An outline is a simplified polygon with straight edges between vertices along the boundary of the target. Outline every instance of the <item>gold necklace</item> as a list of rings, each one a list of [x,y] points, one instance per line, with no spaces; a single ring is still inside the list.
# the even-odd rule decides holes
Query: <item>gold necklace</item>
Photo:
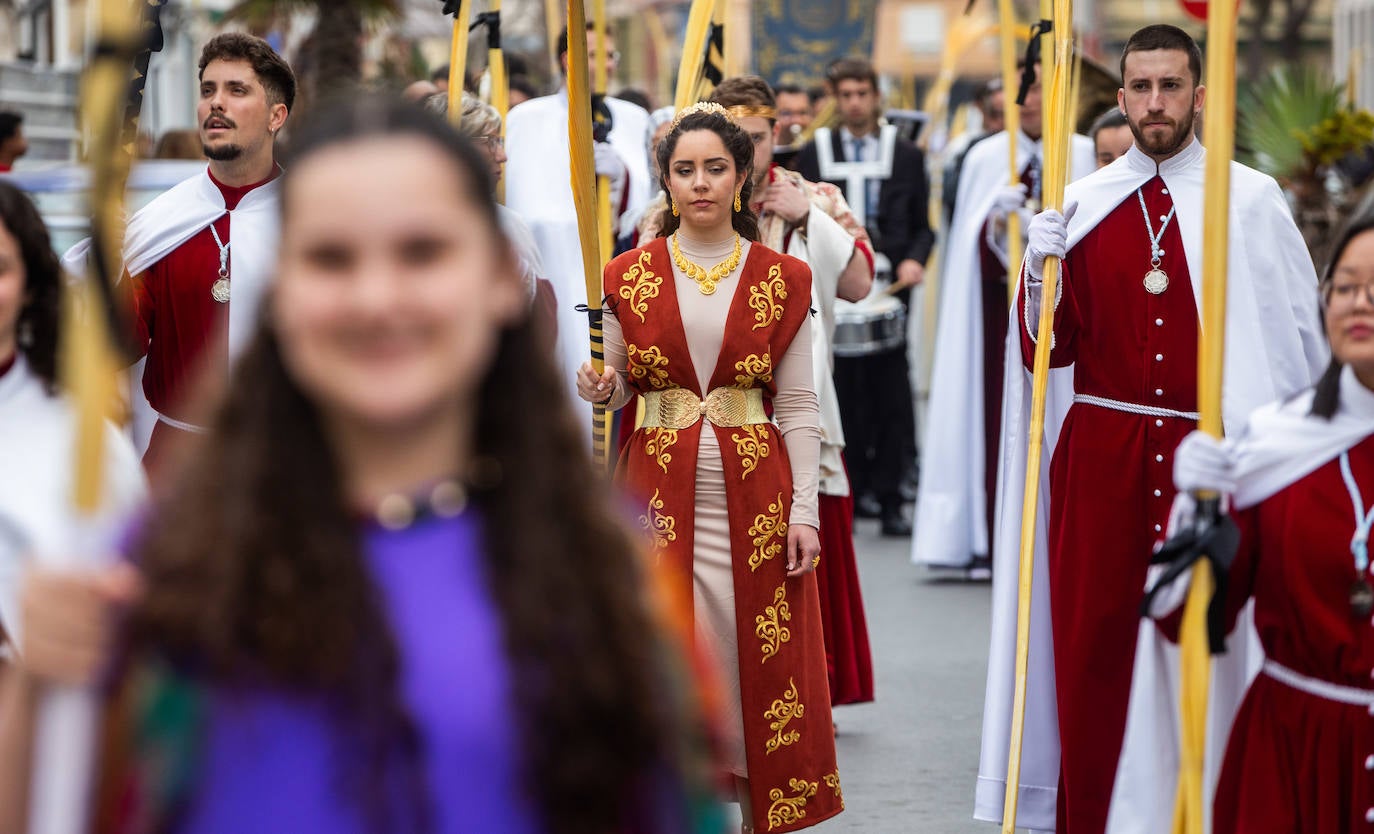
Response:
[[[676,233],[672,237],[672,255],[675,265],[689,278],[697,283],[699,291],[704,295],[712,295],[716,290],[717,284],[731,273],[740,264],[742,249],[740,236],[735,233],[733,251],[725,260],[708,271],[699,265],[687,259],[681,251]]]

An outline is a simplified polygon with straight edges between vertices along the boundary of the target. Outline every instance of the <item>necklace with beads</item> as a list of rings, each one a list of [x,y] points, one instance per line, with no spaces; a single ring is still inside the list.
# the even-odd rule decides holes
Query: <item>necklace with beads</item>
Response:
[[[696,283],[701,294],[710,295],[716,291],[718,283],[730,274],[740,264],[742,249],[740,236],[736,232],[732,252],[723,262],[708,270],[689,260],[681,251],[678,240],[678,235],[673,234],[671,251],[674,263],[681,272]]]

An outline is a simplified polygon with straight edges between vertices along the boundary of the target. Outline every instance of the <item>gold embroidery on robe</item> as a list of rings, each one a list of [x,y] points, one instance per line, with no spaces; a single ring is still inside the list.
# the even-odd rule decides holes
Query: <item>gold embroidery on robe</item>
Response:
[[[639,516],[639,523],[653,536],[653,550],[666,549],[669,543],[676,540],[675,523],[675,518],[663,512],[664,508],[664,502],[660,497],[660,491],[656,489],[647,506],[646,514]]]
[[[793,795],[789,795],[779,788],[772,788],[769,793],[770,806],[767,813],[767,820],[770,830],[797,822],[806,817],[805,807],[808,799],[815,796],[818,789],[818,783],[796,778],[789,780],[788,790]]]
[[[767,442],[768,436],[768,430],[764,424],[750,424],[739,428],[739,432],[733,436],[736,452],[740,459],[742,467],[741,481],[745,480],[750,474],[756,470],[761,460],[769,456],[771,449]]]
[[[656,344],[641,348],[633,344],[626,344],[629,376],[633,379],[646,382],[654,389],[662,389],[668,387],[668,370],[669,360]]]
[[[768,512],[756,515],[753,523],[748,532],[752,539],[754,549],[748,560],[748,564],[752,572],[757,570],[764,562],[780,554],[783,548],[783,543],[774,539],[785,540],[788,524],[782,520],[783,500],[780,492],[776,500],[768,505]]]
[[[796,743],[802,737],[797,729],[787,730],[788,724],[794,719],[801,719],[805,712],[805,707],[799,700],[799,696],[794,680],[789,677],[789,685],[780,698],[773,701],[771,707],[764,714],[765,719],[770,719],[769,729],[775,734],[765,742],[765,753],[770,754],[783,747]]]
[[[754,311],[755,323],[751,330],[759,329],[782,319],[784,310],[779,301],[788,298],[786,284],[781,275],[781,264],[774,264],[769,269],[768,276],[764,281],[750,289],[749,307]]]
[[[843,807],[843,801],[841,787],[837,770],[823,776],[824,783],[834,791],[835,797],[839,798],[841,802],[841,807]]]
[[[785,585],[779,585],[775,591],[773,604],[765,607],[763,614],[756,616],[756,635],[761,641],[762,663],[776,655],[782,644],[790,641],[791,635],[790,630],[783,624],[791,620],[790,608],[786,600]]]
[[[673,460],[669,450],[678,441],[678,430],[658,427],[651,430],[644,449],[648,455],[656,458],[657,463],[666,475],[668,472],[668,464]]]
[[[644,323],[649,300],[658,296],[663,279],[650,270],[650,252],[642,251],[636,264],[630,267],[621,280],[626,284],[619,289],[618,296],[629,303],[629,309]]]
[[[750,388],[758,384],[767,384],[773,380],[771,357],[768,352],[764,352],[761,356],[757,354],[750,354],[735,364],[735,369],[740,372],[735,378],[737,387]]]

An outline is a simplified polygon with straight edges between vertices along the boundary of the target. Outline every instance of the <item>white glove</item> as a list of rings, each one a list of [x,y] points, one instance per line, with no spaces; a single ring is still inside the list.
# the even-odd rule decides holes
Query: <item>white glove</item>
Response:
[[[1024,184],[1003,186],[994,197],[990,215],[998,219],[1003,218],[1020,208],[1025,203],[1027,190]]]
[[[1199,430],[1193,430],[1179,445],[1175,452],[1174,465],[1174,484],[1180,492],[1212,491],[1225,495],[1234,494],[1236,487],[1236,457],[1234,444],[1214,437]]]
[[[620,200],[628,173],[627,166],[620,156],[608,142],[594,142],[595,171],[598,177],[609,177],[613,209],[618,211]]]
[[[1077,202],[1068,205],[1062,214],[1056,210],[1050,209],[1040,212],[1032,218],[1027,231],[1027,242],[1026,257],[1027,271],[1031,280],[1037,283],[1043,279],[1043,269],[1046,258],[1052,256],[1063,258],[1067,250],[1067,224],[1077,210]]]

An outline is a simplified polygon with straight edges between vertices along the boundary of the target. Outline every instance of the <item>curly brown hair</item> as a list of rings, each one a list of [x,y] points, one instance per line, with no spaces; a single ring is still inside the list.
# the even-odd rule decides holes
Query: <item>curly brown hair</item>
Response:
[[[28,338],[18,347],[32,372],[44,382],[51,392],[57,388],[57,353],[59,341],[63,284],[60,262],[52,247],[49,232],[36,207],[27,195],[15,186],[0,180],[0,222],[18,242],[25,272],[24,303],[20,309],[17,323],[21,333],[27,332]]]
[[[752,140],[733,120],[717,112],[706,110],[690,113],[681,119],[658,144],[656,150],[661,189],[665,194],[671,195],[668,185],[668,171],[672,156],[683,133],[699,130],[708,130],[717,134],[732,157],[737,170],[744,173],[744,183],[740,192],[741,210],[731,213],[732,228],[742,237],[756,243],[760,237],[757,218],[750,207],[753,189],[752,178],[754,151]],[[670,212],[664,212],[660,236],[667,236],[676,231],[681,219]]]
[[[297,81],[288,63],[263,39],[237,32],[228,32],[216,36],[204,45],[198,64],[199,78],[211,62],[216,60],[248,62],[265,91],[270,104],[284,104],[289,112],[294,105],[297,89]]]
[[[346,718],[339,726],[366,746],[374,772],[400,753],[415,762],[416,733],[397,694],[398,653],[365,565],[357,524],[346,508],[339,464],[323,433],[320,413],[283,365],[269,300],[255,338],[235,369],[226,399],[175,489],[166,492],[136,555],[146,575],[147,594],[130,619],[131,652],[187,660],[214,682],[254,681],[339,695]],[[547,830],[559,834],[605,834],[622,826],[638,788],[674,754],[677,720],[662,705],[663,638],[646,598],[637,541],[623,525],[602,475],[595,470],[536,322],[527,317],[502,331],[494,358],[475,397],[477,415],[471,447],[503,475],[472,487],[471,501],[481,521],[486,579],[503,623],[528,793],[538,802]],[[376,136],[417,136],[443,151],[493,235],[501,235],[486,178],[487,162],[470,143],[433,115],[399,102],[365,99],[320,110],[295,136],[292,158],[299,160],[327,148]],[[397,812],[373,787],[368,809],[374,829],[394,831]],[[293,183],[289,172],[283,180],[282,208],[289,220]],[[390,781],[355,774],[363,789]]]

